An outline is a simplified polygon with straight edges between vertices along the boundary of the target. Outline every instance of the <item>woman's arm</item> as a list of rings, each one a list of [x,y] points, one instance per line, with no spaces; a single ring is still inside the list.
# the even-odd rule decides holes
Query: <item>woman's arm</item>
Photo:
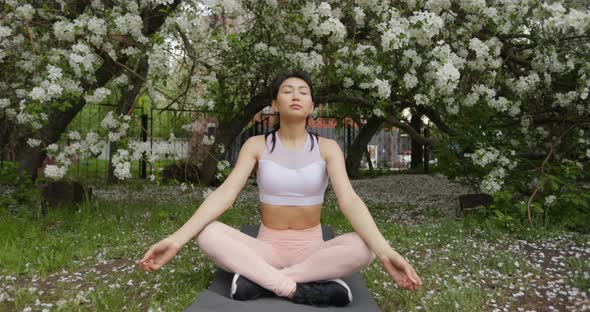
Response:
[[[343,154],[338,144],[332,140],[325,140],[326,144],[321,147],[326,146],[326,161],[328,173],[332,184],[333,189],[337,197],[340,210],[349,221],[357,234],[362,238],[383,264],[386,271],[401,287],[409,289],[416,289],[422,284],[421,280],[408,262],[391,247],[380,232],[371,215],[367,207],[353,189],[346,172],[346,168]]]
[[[366,206],[353,189],[347,174],[344,158],[343,154],[338,144],[332,140],[325,140],[326,164],[332,187],[336,195],[340,209],[344,215],[349,221],[357,234],[364,240],[372,251],[379,257],[389,251],[391,248],[379,230]]]
[[[189,220],[170,237],[181,246],[185,244],[199,233],[207,224],[216,219],[228,209],[229,209],[243,188],[257,161],[257,151],[259,147],[260,137],[250,137],[243,145],[240,150],[237,162],[227,179],[214,192],[210,193]]]

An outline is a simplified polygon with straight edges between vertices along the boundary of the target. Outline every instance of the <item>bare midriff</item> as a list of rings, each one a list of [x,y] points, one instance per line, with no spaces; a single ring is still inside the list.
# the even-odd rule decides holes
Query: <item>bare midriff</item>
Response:
[[[260,202],[262,218],[262,222],[265,226],[273,229],[284,230],[292,229],[299,230],[307,229],[316,226],[320,223],[320,219],[322,204],[302,206],[274,205]]]

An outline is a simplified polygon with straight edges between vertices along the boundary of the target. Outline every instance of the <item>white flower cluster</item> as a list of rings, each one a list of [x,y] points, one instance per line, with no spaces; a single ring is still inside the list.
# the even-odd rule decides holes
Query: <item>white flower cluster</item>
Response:
[[[67,167],[63,166],[51,165],[47,165],[44,170],[44,175],[49,178],[51,179],[58,180],[64,177],[66,173],[67,169]]]
[[[365,22],[365,14],[362,8],[357,6],[355,6],[353,10],[354,15],[354,19],[357,26],[363,26]]]
[[[478,13],[486,8],[486,1],[484,0],[462,0],[459,3],[460,8],[465,11],[468,13],[472,13],[473,14]]]
[[[19,110],[18,112],[12,108],[7,108],[11,101],[3,101],[5,102],[0,104],[6,105],[5,112],[7,116],[10,120],[16,121],[17,124],[22,125],[27,125],[36,130],[41,129],[43,121],[47,121],[47,114],[43,113],[39,113],[37,114],[29,112],[27,110],[26,100],[22,99],[19,103]]]
[[[572,105],[576,100],[579,96],[579,94],[575,91],[570,91],[566,93],[554,93],[555,101],[553,104],[554,107],[567,107]]]
[[[541,6],[552,15],[546,21],[547,26],[560,32],[566,34],[573,32],[576,35],[582,35],[587,33],[590,25],[590,14],[588,10],[584,11],[580,11],[573,8],[566,10],[560,2],[556,2],[549,4],[545,3]]]
[[[349,77],[345,77],[343,81],[343,86],[344,88],[348,88],[354,85],[354,81],[350,78]]]
[[[64,88],[60,85],[63,74],[61,69],[50,64],[47,64],[47,78],[50,80],[45,80],[41,81],[40,85],[33,88],[29,94],[30,99],[34,101],[45,102],[51,101],[52,99],[59,98],[62,94]]]
[[[493,169],[482,180],[480,185],[480,189],[485,193],[492,194],[500,190],[504,182],[505,173],[505,169],[501,167],[498,167]]]
[[[74,24],[67,21],[59,21],[53,24],[53,29],[55,37],[59,40],[69,42],[73,42],[75,39],[75,26]]]
[[[438,68],[435,73],[436,76],[435,85],[440,92],[445,95],[451,95],[456,88],[459,82],[460,74],[459,70],[450,62],[448,62],[441,66],[437,62],[433,61],[429,64],[433,65],[433,68]]]
[[[31,20],[33,16],[35,13],[35,9],[29,4],[23,4],[25,5],[20,6],[15,9],[15,12],[16,16],[25,20]]]
[[[108,136],[108,141],[113,142],[119,141],[121,137],[125,136],[129,127],[129,122],[131,119],[131,117],[127,115],[116,118],[113,116],[113,112],[109,111],[105,117],[101,122],[101,126],[109,131]]]
[[[216,145],[218,152],[222,154],[225,153],[225,148],[224,144],[220,143]],[[314,109],[315,111],[315,108]]]
[[[346,35],[346,29],[344,25],[336,18],[331,17],[324,21],[315,29],[315,33],[320,36],[329,36],[330,40],[334,42],[342,42]]]
[[[41,140],[30,138],[27,140],[27,144],[32,147],[36,147],[40,145],[42,143]]]
[[[409,36],[419,45],[427,47],[432,45],[432,38],[438,35],[444,26],[444,22],[441,17],[434,13],[426,11],[414,11],[412,16],[408,19],[411,26],[409,29]]]
[[[144,36],[142,32],[143,26],[143,21],[140,15],[132,13],[126,13],[126,14],[119,16],[115,18],[116,31],[120,34],[125,35],[130,35],[134,38],[139,42],[144,44],[148,42],[148,38]]]
[[[495,163],[504,166],[508,166],[509,169],[513,169],[517,163],[516,161],[512,161],[505,156],[501,155],[500,151],[491,146],[487,148],[481,148],[477,150],[472,154],[465,153],[465,156],[471,158],[474,164],[478,165],[482,167],[486,167],[487,165]],[[512,155],[515,151],[510,151]]]
[[[129,142],[129,150],[131,151],[130,156],[131,159],[136,161],[142,159],[143,155],[147,155],[152,156],[147,158],[149,162],[153,162],[157,159],[151,155],[150,150],[151,152],[150,142],[131,141],[133,142]]]
[[[372,85],[372,86],[377,88],[377,96],[381,99],[388,99],[391,93],[391,90],[389,81],[380,79],[375,79],[375,80]]]
[[[99,156],[102,151],[106,143],[102,140],[100,138],[98,134],[92,131],[90,131],[86,134],[86,138],[80,142],[80,154],[82,157]]]
[[[132,178],[131,171],[131,167],[130,156],[129,151],[123,149],[119,149],[113,157],[112,159],[112,163],[115,168],[114,170],[114,174],[118,179],[123,180],[127,178]]]
[[[410,72],[406,72],[408,73],[405,73],[403,78],[405,85],[406,89],[409,90],[413,89],[414,87],[418,85],[418,79],[415,75],[415,73]]]
[[[204,135],[202,140],[202,144],[208,146],[214,144],[215,140],[215,137],[213,135],[209,136],[208,135]]]
[[[230,163],[226,160],[223,160],[218,162],[217,167],[218,171],[222,171],[227,167],[229,167]]]
[[[391,8],[391,18],[388,22],[384,22],[378,25],[378,30],[382,33],[381,42],[382,47],[384,51],[396,50],[401,48],[407,45],[409,41],[408,37],[410,25],[409,21],[401,16],[397,10]]]
[[[377,88],[375,96],[381,99],[388,99],[391,93],[391,89],[389,81],[376,78],[373,82],[367,83],[369,82],[364,82],[359,85],[360,89],[364,89]]]
[[[373,109],[373,115],[380,117],[383,117],[384,116],[384,112],[378,108],[374,108],[376,109]]]
[[[552,195],[548,195],[550,196],[545,197],[545,206],[552,206],[554,201],[555,201],[556,197],[557,196]]]
[[[1,41],[5,38],[10,37],[8,36],[12,35],[12,29],[9,27],[0,25],[0,41]]]
[[[481,148],[477,150],[472,154],[466,153],[464,156],[471,159],[473,163],[481,167],[485,167],[489,165],[496,165],[483,179],[480,186],[482,191],[486,193],[492,194],[500,189],[504,182],[504,178],[506,175],[506,169],[511,170],[515,168],[518,162],[515,160],[511,160],[500,153],[501,152],[493,147],[486,148]],[[510,154],[515,155],[515,151],[511,151]]]
[[[91,95],[87,95],[84,97],[87,103],[90,104],[99,104],[105,100],[111,93],[110,89],[104,88],[101,87],[94,90],[94,93]]]
[[[322,2],[317,8],[313,2],[307,2],[305,6],[301,9],[301,13],[305,21],[308,22],[308,27],[312,30],[314,34],[320,37],[324,37],[329,36],[329,41],[337,43],[343,41],[346,35],[346,28],[339,19],[336,12],[334,12],[328,2]]]
[[[510,78],[506,80],[509,87],[520,96],[524,96],[530,93],[535,91],[538,87],[541,81],[539,75],[535,71],[531,71],[528,76],[521,76],[517,78],[519,79],[514,79]]]
[[[83,73],[90,74],[94,73],[94,67],[103,60],[97,56],[93,53],[91,49],[88,45],[82,43],[78,43],[72,46],[72,50],[68,57],[69,64],[72,69],[77,77],[82,77]]]
[[[304,70],[308,72],[316,72],[320,71],[324,64],[322,56],[315,51],[312,51],[308,53],[298,52],[294,53],[287,56],[291,62]]]

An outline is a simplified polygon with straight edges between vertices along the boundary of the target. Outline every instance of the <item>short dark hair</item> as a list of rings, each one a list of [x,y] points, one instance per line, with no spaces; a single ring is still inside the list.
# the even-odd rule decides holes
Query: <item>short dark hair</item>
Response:
[[[279,74],[273,81],[271,87],[271,98],[276,100],[278,95],[281,84],[286,80],[290,78],[298,78],[304,80],[310,88],[310,94],[313,102],[315,102],[313,87],[311,76],[307,72],[299,70],[294,70],[296,71],[287,72]]]

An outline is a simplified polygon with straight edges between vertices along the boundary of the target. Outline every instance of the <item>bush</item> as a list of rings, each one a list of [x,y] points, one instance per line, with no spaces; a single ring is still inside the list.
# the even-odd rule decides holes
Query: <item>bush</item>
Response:
[[[28,176],[23,175],[19,169],[17,164],[12,162],[2,162],[2,166],[0,166],[0,215],[4,215],[8,213],[13,214],[21,214],[30,213],[36,210],[37,204],[41,202],[42,198],[39,190]]]

